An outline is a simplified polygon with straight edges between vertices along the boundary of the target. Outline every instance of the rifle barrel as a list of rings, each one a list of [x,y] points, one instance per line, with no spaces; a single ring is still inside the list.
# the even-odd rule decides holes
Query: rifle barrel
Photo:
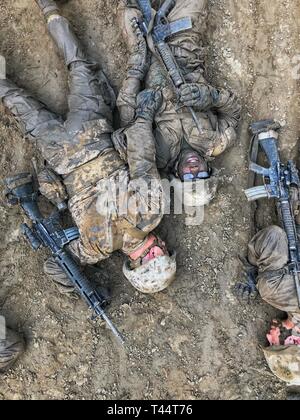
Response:
[[[105,313],[104,310],[103,312],[101,315],[101,316],[113,333],[117,338],[122,345],[124,345],[125,341],[125,339],[124,337],[118,330],[114,325],[109,318]]]

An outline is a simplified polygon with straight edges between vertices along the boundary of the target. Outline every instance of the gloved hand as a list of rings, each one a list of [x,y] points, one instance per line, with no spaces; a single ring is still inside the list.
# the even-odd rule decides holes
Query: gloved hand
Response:
[[[160,90],[155,90],[149,89],[143,91],[138,95],[137,99],[137,103],[136,118],[142,118],[146,120],[153,121],[156,114],[162,105],[162,94]]]
[[[259,294],[255,284],[252,282],[248,281],[244,283],[239,283],[236,285],[235,292],[238,298],[242,300],[244,302],[248,304],[252,303],[251,302],[256,300]]]
[[[205,110],[212,107],[213,103],[218,100],[218,91],[204,84],[190,83],[186,83],[180,87],[179,92],[179,97],[180,101],[184,106],[189,107],[197,107],[200,111]]]
[[[150,59],[151,55],[148,49],[147,43],[139,26],[137,18],[134,17],[131,21],[131,25],[133,29],[133,34],[135,37],[136,44],[131,55],[128,63],[129,69],[127,73],[129,77],[132,77],[142,81],[145,77],[149,69],[150,65]]]
[[[258,273],[257,268],[253,266],[249,263],[247,259],[241,258],[240,259],[244,266],[245,281],[239,282],[235,287],[235,293],[238,298],[249,305],[252,302],[257,299],[259,293],[256,286],[258,281],[256,280]]]

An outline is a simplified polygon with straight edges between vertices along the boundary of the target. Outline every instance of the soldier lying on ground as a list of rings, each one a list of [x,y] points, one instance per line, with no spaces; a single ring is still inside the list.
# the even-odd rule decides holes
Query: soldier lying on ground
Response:
[[[267,337],[271,347],[264,349],[264,352],[269,365],[274,374],[286,382],[291,385],[300,385],[300,311],[297,296],[294,278],[289,273],[288,262],[289,264],[289,254],[287,236],[283,229],[277,226],[271,226],[259,232],[251,241],[248,248],[248,259],[249,265],[247,269],[252,271],[253,277],[257,279],[251,284],[239,285],[240,295],[247,299],[251,293],[255,298],[255,282],[257,282],[257,289],[262,299],[274,307],[288,314],[288,318],[283,322],[275,320]]]
[[[24,349],[24,343],[21,337],[16,333],[10,329],[6,327],[5,321],[4,317],[0,316],[0,373],[3,373],[13,365],[22,353]]]
[[[260,174],[263,178],[263,185],[257,186],[247,189],[245,193],[249,201],[257,201],[262,198],[275,199],[279,220],[284,229],[277,226],[271,226],[259,231],[250,242],[248,246],[248,258],[243,260],[247,277],[246,282],[238,284],[237,291],[240,298],[249,303],[257,297],[258,292],[264,301],[287,314],[287,319],[283,321],[274,320],[271,330],[267,336],[270,346],[264,350],[266,358],[271,369],[277,376],[290,384],[300,384],[300,311],[295,272],[297,267],[298,251],[297,242],[300,238],[300,222],[299,177],[296,165],[291,160],[286,166],[280,159],[277,130],[281,128],[279,124],[272,120],[257,122],[251,125],[251,130],[255,137],[252,143],[250,171],[256,174]],[[257,162],[260,149],[264,151],[268,164],[262,167]]]
[[[146,293],[154,293],[165,289],[175,277],[176,269],[175,255],[170,255],[164,243],[155,235],[151,233],[159,224],[163,217],[163,197],[161,181],[155,162],[155,142],[152,132],[152,124],[156,111],[161,105],[161,93],[152,91],[142,92],[137,99],[138,104],[133,124],[126,129],[125,133],[127,144],[127,165],[120,157],[112,144],[112,101],[109,94],[110,87],[103,74],[97,70],[97,65],[89,60],[71,29],[68,21],[60,15],[57,5],[53,0],[36,0],[46,19],[49,31],[63,56],[70,75],[69,113],[65,122],[40,102],[8,80],[0,80],[0,96],[4,105],[22,124],[24,132],[27,136],[35,141],[48,165],[39,177],[40,189],[43,194],[59,207],[63,207],[63,201],[67,199],[70,212],[80,232],[80,239],[71,243],[69,249],[84,264],[95,264],[107,258],[115,251],[120,250],[129,258],[124,265],[124,273],[128,280],[139,290]],[[70,283],[54,260],[49,260],[45,265],[45,271],[68,290]],[[23,182],[18,176],[17,183]]]
[[[150,69],[147,75],[145,87],[154,89],[159,86],[163,92],[163,103],[155,117],[155,135],[158,168],[184,181],[203,179],[208,180],[212,175],[209,162],[233,145],[236,139],[236,130],[240,116],[241,109],[236,97],[231,92],[210,86],[204,77],[204,56],[202,42],[205,33],[207,13],[207,0],[178,0],[168,18],[170,22],[186,17],[192,17],[193,29],[174,36],[169,44],[184,76],[187,83],[180,88],[179,96],[181,109],[177,110],[178,106],[176,95],[162,66],[156,57],[152,55]],[[118,98],[118,105],[121,115],[122,124],[125,128],[135,117],[137,103],[136,98],[143,86],[144,74],[148,67],[148,58],[146,54],[141,61],[142,54],[133,54],[131,58],[131,65]],[[130,49],[134,46],[136,52],[135,34],[131,24],[132,20],[140,18],[140,14],[134,0],[128,0],[121,11],[121,21]],[[201,134],[186,106],[194,107],[203,130]],[[118,134],[119,147],[126,157],[126,142],[121,129]],[[139,45],[143,51],[143,38],[141,33]],[[154,8],[163,3],[152,1]],[[206,184],[213,184],[210,180]]]

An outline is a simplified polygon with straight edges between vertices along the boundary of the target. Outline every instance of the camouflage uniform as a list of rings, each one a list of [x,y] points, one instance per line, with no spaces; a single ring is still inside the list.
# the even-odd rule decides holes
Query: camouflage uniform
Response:
[[[43,173],[40,177],[43,192],[53,201],[63,201],[68,195],[70,212],[80,231],[80,240],[71,243],[71,250],[84,263],[94,264],[108,257],[116,250],[120,250],[127,254],[134,252],[143,242],[148,234],[157,227],[163,217],[162,200],[162,188],[155,161],[155,143],[152,131],[152,122],[141,118],[137,119],[125,132],[128,145],[128,165],[124,162],[114,148],[111,138],[113,133],[111,102],[107,92],[111,90],[102,72],[97,71],[95,63],[89,61],[80,46],[67,20],[55,12],[48,19],[48,27],[51,35],[63,55],[70,74],[69,112],[65,122],[40,102],[8,80],[0,80],[0,96],[4,104],[21,122],[25,133],[34,140],[51,170],[51,175]],[[149,208],[149,187],[156,193],[151,196],[152,211]],[[50,182],[54,175],[56,181]],[[50,185],[54,185],[55,193]],[[63,182],[58,188],[59,181]]]
[[[1,327],[0,334],[0,373],[2,373],[11,367],[20,356],[24,349],[24,345],[23,341],[19,335],[18,335],[10,329],[5,327],[5,321],[3,317],[0,317],[0,329]]]
[[[195,83],[208,86],[207,98],[202,98],[208,105],[197,112],[198,118],[204,131],[200,134],[188,110],[184,107],[176,113],[176,98],[173,89],[158,60],[153,58],[146,82],[146,88],[162,87],[164,98],[163,105],[155,120],[156,125],[155,134],[157,154],[157,168],[169,171],[173,169],[181,151],[189,146],[198,152],[205,158],[210,160],[221,154],[236,141],[236,130],[240,115],[241,109],[236,97],[231,92],[224,90],[217,90],[209,85],[204,77],[204,50],[202,44],[202,39],[206,30],[207,0],[179,0],[169,16],[169,20],[173,21],[185,17],[191,17],[193,22],[193,30],[176,35],[169,43],[187,83]],[[126,79],[118,99],[118,105],[123,116],[123,124],[126,125],[134,115],[137,87],[133,86],[131,79]],[[123,26],[128,25],[127,21],[133,13],[129,9],[125,9]]]
[[[249,245],[248,261],[254,266],[258,267],[258,289],[262,299],[274,307],[280,310],[288,313],[290,318],[293,323],[300,327],[300,311],[293,277],[288,272],[288,264],[289,258],[288,243],[286,233],[279,226],[271,226],[258,233],[252,240]]]

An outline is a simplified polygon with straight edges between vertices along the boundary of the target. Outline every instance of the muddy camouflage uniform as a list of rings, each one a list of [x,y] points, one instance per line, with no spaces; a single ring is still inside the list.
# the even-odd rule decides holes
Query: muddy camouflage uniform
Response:
[[[300,313],[294,280],[292,276],[288,273],[289,254],[287,237],[285,232],[279,226],[271,226],[258,233],[252,240],[249,245],[248,260],[254,266],[258,267],[259,272],[258,277],[258,289],[262,299],[274,307],[280,310],[288,313],[290,318],[296,325],[300,327]]]
[[[240,115],[241,109],[236,97],[231,92],[224,90],[217,90],[209,85],[204,77],[204,52],[202,41],[206,30],[207,10],[207,0],[179,0],[169,16],[169,20],[173,21],[185,17],[191,17],[193,22],[193,29],[175,36],[169,43],[187,83],[196,83],[202,86],[209,86],[206,90],[206,97],[202,99],[203,105],[202,109],[196,109],[199,120],[204,132],[200,135],[191,115],[185,107],[176,112],[176,96],[172,87],[159,61],[154,56],[146,82],[146,88],[162,87],[164,99],[162,108],[155,118],[155,134],[157,154],[157,167],[168,172],[173,169],[181,151],[186,148],[190,147],[198,152],[205,158],[210,160],[222,153],[236,141],[236,130]],[[131,79],[126,79],[118,99],[118,105],[123,119],[122,123],[125,127],[134,117],[134,112],[136,104],[136,85],[133,89]],[[125,27],[133,11],[125,7],[123,21]],[[156,7],[159,2],[152,2]],[[134,2],[127,2],[134,5]]]
[[[110,87],[102,72],[98,72],[96,64],[88,60],[66,19],[55,13],[48,20],[48,27],[51,35],[63,56],[69,71],[70,79],[69,112],[65,122],[40,102],[8,80],[0,80],[0,96],[4,104],[20,121],[27,136],[34,140],[48,165],[48,169],[40,177],[42,191],[51,201],[59,202],[69,198],[69,209],[80,232],[80,240],[73,242],[70,247],[72,252],[84,263],[94,264],[108,257],[116,250],[121,250],[126,254],[133,252],[142,244],[146,237],[161,221],[163,214],[161,203],[162,188],[155,162],[155,142],[152,133],[152,122],[139,117],[125,132],[128,145],[128,164],[124,163],[114,148],[111,139],[113,131],[112,122],[112,103],[110,94]],[[148,208],[149,199],[148,192],[139,187],[142,182],[154,190],[156,196],[152,200],[152,212]],[[115,196],[113,189],[115,182],[118,187]],[[126,211],[120,212],[120,202]],[[127,200],[129,208],[127,213]],[[137,210],[143,208],[144,212]]]
[[[300,312],[294,279],[289,273],[288,267],[289,257],[288,242],[286,234],[283,229],[277,226],[270,226],[257,234],[248,245],[248,259],[249,263],[258,268],[257,288],[263,300],[278,309],[287,313],[290,319],[296,326],[300,327]],[[296,345],[274,345],[263,349],[266,360],[272,372],[281,380],[285,382],[289,385],[288,392],[290,396],[299,399],[300,391],[300,347]],[[298,333],[293,331],[294,335]]]

